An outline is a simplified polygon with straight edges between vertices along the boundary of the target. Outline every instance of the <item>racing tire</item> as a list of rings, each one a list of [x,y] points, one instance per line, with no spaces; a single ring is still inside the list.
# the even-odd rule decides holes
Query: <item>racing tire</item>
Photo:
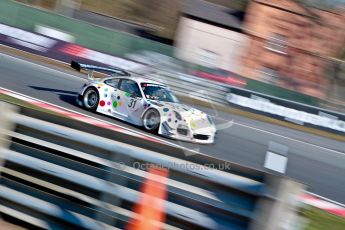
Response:
[[[96,111],[99,101],[99,94],[95,88],[91,87],[92,88],[88,88],[84,93],[82,97],[82,101],[83,107],[87,110],[92,111]]]
[[[145,130],[149,132],[156,133],[158,130],[160,123],[160,116],[159,112],[155,109],[148,109],[143,116],[143,126]]]

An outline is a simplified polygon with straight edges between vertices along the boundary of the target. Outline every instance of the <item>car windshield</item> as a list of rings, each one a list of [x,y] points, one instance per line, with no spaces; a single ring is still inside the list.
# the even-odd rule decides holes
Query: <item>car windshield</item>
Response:
[[[167,87],[162,85],[156,84],[146,83],[142,83],[141,86],[143,90],[144,94],[147,99],[150,99],[155,100],[168,102],[179,103],[179,101],[172,91]]]

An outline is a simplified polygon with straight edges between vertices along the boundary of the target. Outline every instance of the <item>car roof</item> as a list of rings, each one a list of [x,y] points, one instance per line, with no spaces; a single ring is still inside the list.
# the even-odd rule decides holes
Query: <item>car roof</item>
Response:
[[[108,77],[107,79],[119,78],[120,79],[129,79],[135,81],[139,84],[144,83],[149,83],[154,84],[165,85],[164,83],[152,80],[147,78],[141,77],[129,77],[121,76],[118,76],[114,77]]]

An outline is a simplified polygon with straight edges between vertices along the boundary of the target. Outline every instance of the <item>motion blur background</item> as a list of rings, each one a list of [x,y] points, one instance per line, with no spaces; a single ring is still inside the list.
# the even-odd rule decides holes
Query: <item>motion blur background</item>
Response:
[[[99,38],[99,34],[91,30],[82,35],[78,32],[79,28],[72,28],[59,22],[41,19],[40,24],[59,29],[75,37],[75,42],[88,47],[122,56],[146,50],[156,51],[180,59],[184,71],[198,76],[231,84],[279,97],[337,110],[344,111],[345,83],[344,63],[345,55],[345,0],[255,0],[251,1],[241,0],[215,0],[209,1],[187,0],[149,0],[145,1],[135,0],[105,0],[99,1],[83,0],[19,0],[17,1],[98,25],[105,28],[147,38],[154,42],[147,43],[140,45],[131,43],[128,38]],[[12,24],[21,20],[19,15],[12,15]],[[34,27],[25,22],[24,28]],[[122,40],[128,40],[125,44]]]
[[[273,85],[321,99],[325,101],[326,107],[339,110],[344,109],[345,81],[344,67],[345,51],[345,2],[341,0],[257,0],[253,1],[237,0],[215,0],[209,1],[187,0],[172,1],[168,0],[102,0],[98,1],[84,0],[20,0],[20,2],[49,10],[106,27],[154,40],[175,47],[164,54],[172,55],[189,64],[189,72],[202,77],[217,79],[229,76],[239,76],[244,77],[248,88],[276,96],[282,96],[288,99],[303,98],[304,96],[288,92],[282,95],[279,88],[273,88],[268,85]],[[81,45],[89,45],[77,40]],[[236,84],[237,80],[228,82]]]

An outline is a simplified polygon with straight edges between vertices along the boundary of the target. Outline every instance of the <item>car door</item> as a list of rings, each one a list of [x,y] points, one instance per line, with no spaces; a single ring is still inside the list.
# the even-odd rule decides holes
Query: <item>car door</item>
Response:
[[[109,85],[107,92],[105,92],[106,95],[108,99],[106,103],[108,108],[107,113],[110,115],[123,119],[123,115],[118,109],[118,98],[120,94],[119,86],[120,78],[112,78],[110,79],[104,81],[104,82],[108,87]]]
[[[144,109],[143,106],[144,100],[140,89],[138,84],[133,80],[129,79],[121,79],[119,85],[118,107],[118,111],[125,117],[126,117],[128,121],[137,124],[141,124],[141,115]]]

